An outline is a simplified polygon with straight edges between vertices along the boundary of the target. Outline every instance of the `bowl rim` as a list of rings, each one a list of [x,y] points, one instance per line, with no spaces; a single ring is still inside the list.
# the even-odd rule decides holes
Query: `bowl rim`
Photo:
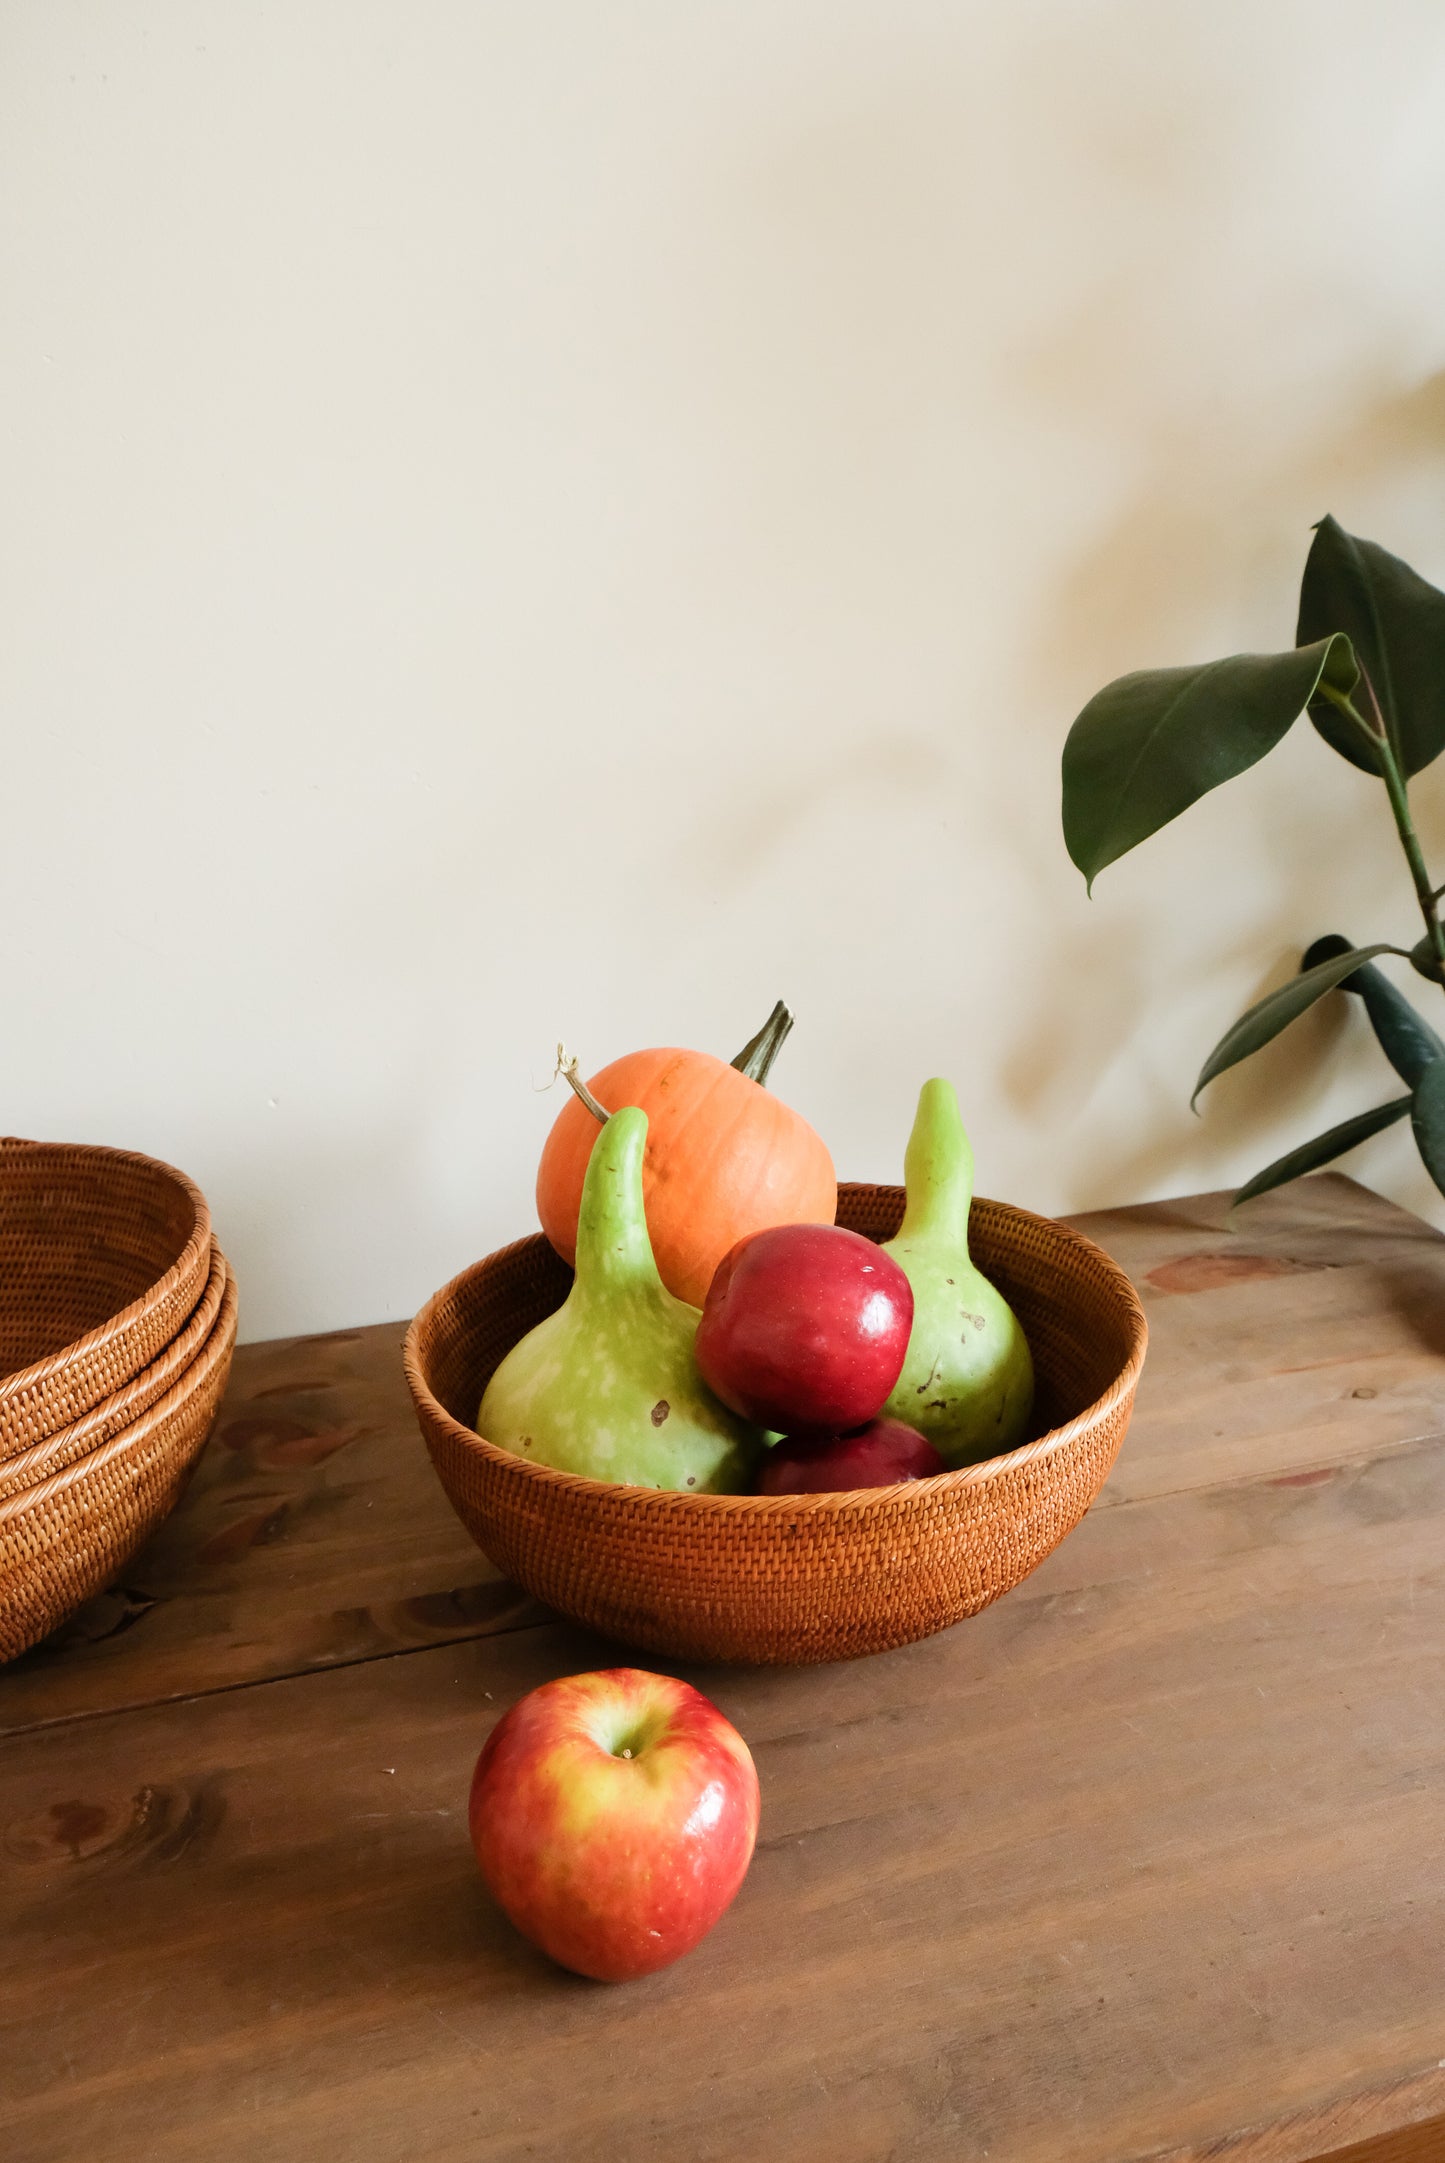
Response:
[[[526,1249],[556,1251],[539,1231],[475,1260],[430,1297],[408,1327],[403,1346],[403,1366],[414,1402],[423,1419],[493,1469],[544,1491],[572,1492],[579,1498],[606,1499],[640,1508],[700,1511],[713,1515],[792,1515],[848,1508],[859,1512],[916,1499],[920,1505],[942,1495],[958,1495],[1030,1467],[1070,1446],[1111,1414],[1136,1388],[1148,1346],[1148,1322],[1137,1291],[1121,1264],[1073,1226],[1015,1205],[977,1196],[973,1206],[991,1216],[1044,1227],[1102,1266],[1130,1326],[1129,1358],[1105,1391],[1072,1419],[1007,1453],[925,1478],[879,1487],[777,1496],[698,1493],[601,1481],[534,1462],[497,1446],[456,1419],[436,1397],[423,1373],[419,1354],[420,1334],[444,1303],[479,1270]]]
[[[0,1156],[34,1151],[62,1158],[86,1158],[141,1168],[169,1179],[182,1191],[193,1209],[193,1227],[177,1259],[131,1303],[75,1340],[25,1367],[0,1375],[0,1406],[54,1380],[63,1371],[101,1349],[133,1327],[196,1272],[204,1252],[208,1265],[212,1228],[209,1205],[200,1188],[185,1174],[160,1158],[98,1144],[46,1142],[6,1136],[0,1148]]]
[[[58,1495],[87,1480],[112,1460],[129,1454],[185,1409],[191,1399],[207,1386],[221,1362],[228,1359],[234,1347],[239,1304],[238,1280],[218,1246],[215,1253],[225,1276],[221,1298],[210,1330],[190,1361],[165,1392],[140,1418],[95,1448],[53,1473],[0,1499],[0,1535],[33,1510],[43,1509]]]
[[[101,1430],[121,1415],[122,1423],[109,1438],[127,1431],[183,1377],[210,1341],[224,1301],[230,1277],[228,1261],[213,1236],[206,1289],[183,1329],[136,1375],[72,1423],[8,1456],[0,1447],[0,1501],[36,1485],[102,1447]],[[149,1392],[148,1399],[138,1410],[133,1407]]]

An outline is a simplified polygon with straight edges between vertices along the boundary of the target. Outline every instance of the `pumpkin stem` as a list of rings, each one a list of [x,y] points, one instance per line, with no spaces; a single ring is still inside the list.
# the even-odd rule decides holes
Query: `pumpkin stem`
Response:
[[[794,1024],[795,1016],[783,1000],[778,1000],[762,1028],[730,1063],[734,1068],[764,1087],[777,1054]]]
[[[577,1057],[567,1055],[565,1046],[559,1043],[557,1049],[556,1072],[567,1081],[574,1093],[599,1122],[605,1125],[611,1116],[592,1094],[585,1082],[581,1079]]]

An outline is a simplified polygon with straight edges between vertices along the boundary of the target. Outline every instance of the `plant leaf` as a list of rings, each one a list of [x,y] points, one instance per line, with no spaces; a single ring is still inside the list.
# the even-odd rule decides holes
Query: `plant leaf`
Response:
[[[1445,1061],[1433,1063],[1425,1069],[1415,1088],[1411,1105],[1411,1119],[1415,1139],[1422,1162],[1437,1188],[1445,1195]]]
[[[1383,942],[1360,949],[1350,949],[1299,974],[1251,1006],[1222,1037],[1205,1062],[1191,1098],[1191,1108],[1204,1087],[1217,1076],[1269,1042],[1316,1001],[1364,963],[1383,953],[1403,951]]]
[[[1062,754],[1063,824],[1068,852],[1091,886],[1099,871],[1178,816],[1207,792],[1248,769],[1276,745],[1309,704],[1322,677],[1346,693],[1354,687],[1358,672],[1348,638],[1333,636],[1283,654],[1241,655],[1202,665],[1136,673],[1113,681],[1091,699],[1072,725]]]
[[[1244,1185],[1233,1198],[1233,1207],[1328,1163],[1360,1143],[1403,1118],[1412,1108],[1412,1097],[1404,1096],[1344,1121],[1275,1160]]]
[[[1402,1080],[1412,1089],[1427,1065],[1445,1056],[1445,1044],[1411,1003],[1372,963],[1363,964],[1340,982],[1338,990],[1360,996],[1382,1049]],[[1351,951],[1351,943],[1337,935],[1327,935],[1311,944],[1301,959],[1301,970],[1307,970],[1320,962]]]
[[[1331,633],[1347,633],[1405,775],[1423,770],[1445,749],[1445,595],[1380,545],[1349,534],[1328,515],[1317,527],[1302,579],[1297,634],[1299,646],[1309,649]],[[1354,765],[1370,772],[1379,770],[1343,716],[1323,699],[1312,702],[1309,716],[1321,736]]]

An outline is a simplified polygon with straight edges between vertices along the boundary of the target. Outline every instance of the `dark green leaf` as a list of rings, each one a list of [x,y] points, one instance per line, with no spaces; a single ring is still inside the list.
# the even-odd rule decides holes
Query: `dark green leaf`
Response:
[[[1379,545],[1348,534],[1331,516],[1317,526],[1301,584],[1297,642],[1308,651],[1331,633],[1347,633],[1406,776],[1424,769],[1445,749],[1445,595]],[[1343,756],[1366,771],[1379,769],[1337,708],[1317,699],[1309,709],[1316,730]],[[1367,694],[1356,702],[1369,715]]]
[[[1400,1078],[1413,1088],[1427,1064],[1445,1056],[1445,1044],[1409,1001],[1373,964],[1366,963],[1340,981],[1339,990],[1360,996],[1378,1041]],[[1351,950],[1351,943],[1337,935],[1328,935],[1312,943],[1301,959],[1302,972]]]
[[[1383,953],[1402,951],[1384,942],[1359,949],[1350,949],[1298,975],[1265,996],[1245,1012],[1217,1044],[1202,1069],[1191,1099],[1191,1106],[1204,1087],[1217,1076],[1262,1047],[1360,965]]]
[[[1284,654],[1238,656],[1198,666],[1136,673],[1110,683],[1092,699],[1072,725],[1063,753],[1063,824],[1068,853],[1091,885],[1100,870],[1174,819],[1207,792],[1248,769],[1277,744],[1310,701],[1322,677],[1344,692],[1352,690],[1358,673],[1347,638],[1329,638]]]
[[[1348,1119],[1274,1161],[1244,1185],[1234,1197],[1233,1207],[1331,1162],[1346,1151],[1402,1119],[1412,1108],[1411,1096],[1405,1096]]]
[[[1414,1135],[1422,1162],[1437,1188],[1445,1194],[1445,1062],[1437,1062],[1426,1068],[1416,1085],[1411,1106],[1411,1118]]]

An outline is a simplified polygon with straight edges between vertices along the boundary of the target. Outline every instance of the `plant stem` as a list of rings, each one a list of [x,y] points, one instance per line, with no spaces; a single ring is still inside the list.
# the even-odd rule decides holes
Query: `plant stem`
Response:
[[[1388,740],[1381,739],[1382,771],[1402,846],[1410,868],[1421,910],[1436,962],[1445,982],[1445,931],[1436,912],[1434,893],[1408,803],[1407,784]]]
[[[607,1124],[611,1115],[597,1100],[581,1077],[577,1057],[568,1055],[564,1046],[559,1044],[557,1048],[557,1073],[566,1080],[576,1096],[601,1124]]]
[[[1442,984],[1445,984],[1445,931],[1436,912],[1437,892],[1432,886],[1409,806],[1406,780],[1386,731],[1373,729],[1355,707],[1348,695],[1320,683],[1319,690],[1367,736],[1378,762],[1403,850],[1410,869],[1426,930]]]

